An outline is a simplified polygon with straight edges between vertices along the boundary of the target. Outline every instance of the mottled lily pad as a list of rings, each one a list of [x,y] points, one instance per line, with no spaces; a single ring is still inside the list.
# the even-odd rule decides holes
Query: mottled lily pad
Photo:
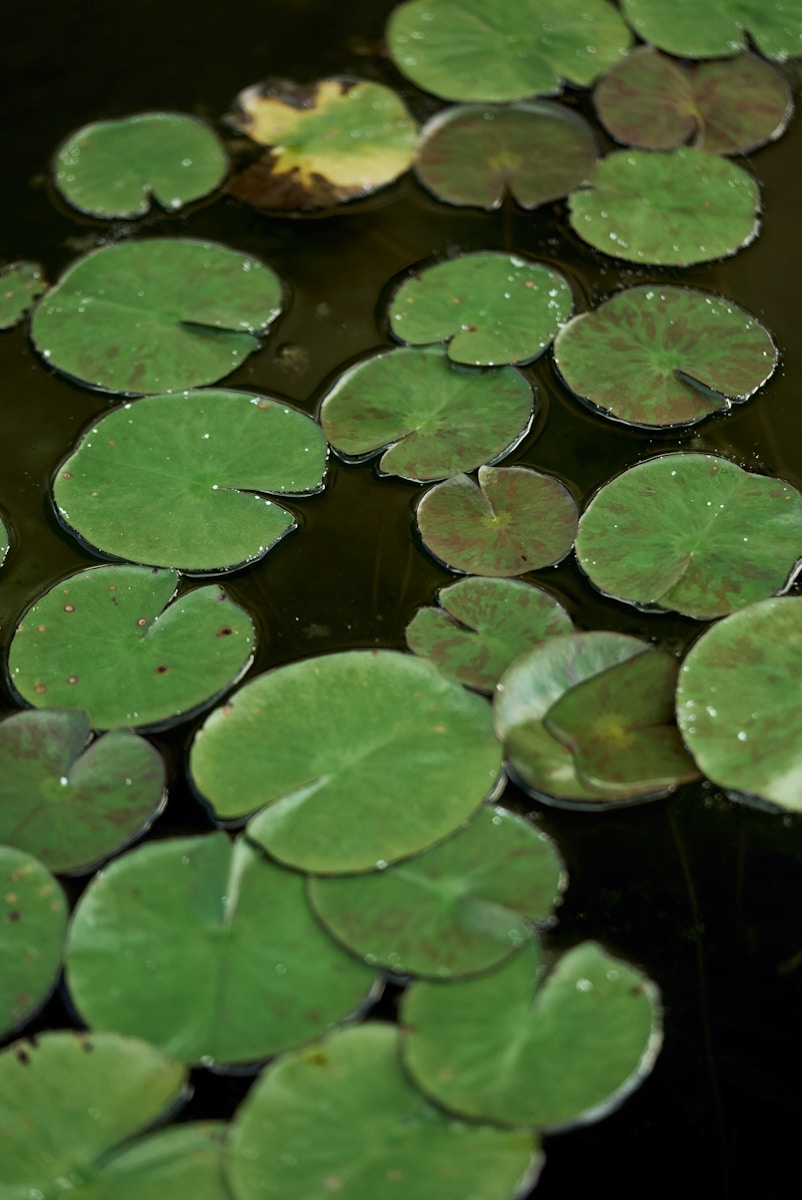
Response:
[[[554,346],[554,359],[566,383],[574,392],[617,421],[645,427],[661,427],[694,423],[749,397],[770,378],[779,357],[770,333],[752,316],[726,299],[696,290],[648,285],[619,292],[590,312],[578,315],[559,333]]]
[[[260,1200],[268,1194],[287,1200],[317,1200],[339,1192],[353,1200],[373,1200],[397,1192],[400,1200],[505,1200],[523,1194],[533,1184],[543,1159],[530,1133],[458,1121],[431,1105],[409,1081],[399,1062],[397,1026],[375,1021],[336,1032],[306,1048],[283,1056],[263,1073],[239,1109],[232,1129],[229,1174],[239,1200]]]
[[[799,681],[802,670],[802,599],[792,596],[764,600],[739,611],[710,627],[693,645],[682,666],[677,693],[677,719],[687,743],[703,772],[717,785],[761,797],[791,811],[802,811],[802,709],[799,704]]]
[[[541,101],[504,106],[459,105],[434,116],[420,132],[414,170],[419,181],[438,198],[453,205],[477,206],[489,210],[498,209],[508,192],[519,206],[529,210],[564,196],[582,184],[592,175],[598,156],[597,142],[589,125],[582,117],[561,105]]]
[[[492,691],[504,670],[517,656],[544,638],[572,631],[572,621],[559,601],[544,589],[516,579],[468,577],[440,590],[437,607],[419,608],[406,630],[406,643],[415,654],[431,660],[446,677],[481,691]]]
[[[0,841],[34,854],[53,871],[87,871],[148,828],[166,802],[164,763],[158,751],[145,740],[129,731],[114,731],[90,743],[90,725],[88,713],[72,709],[24,710],[0,723]]]
[[[47,287],[40,264],[28,261],[19,261],[0,267],[0,330],[12,328],[20,322],[37,297],[46,291]]]
[[[185,1063],[253,1062],[305,1042],[360,1008],[374,987],[376,973],[339,948],[320,928],[308,906],[303,876],[275,865],[242,838],[233,843],[222,831],[211,835],[152,842],[120,857],[91,882],[75,910],[68,937],[66,974],[70,995],[89,1026],[141,1037]]]
[[[747,52],[734,59],[686,65],[661,54],[652,47],[639,47],[612,67],[596,86],[594,100],[598,115],[608,130],[619,142],[650,150],[673,150],[692,140],[693,145],[714,154],[743,154],[781,136],[793,111],[790,88],[779,72],[759,56]]]
[[[3,965],[0,974],[0,1035],[6,1034],[31,1017],[50,995],[60,972],[68,913],[67,900],[58,883],[42,863],[25,851],[0,844],[0,959]],[[0,1127],[0,1193],[3,1179],[2,1154],[3,1132]],[[0,1114],[2,1110],[2,1067],[0,1067]]]
[[[797,0],[712,0],[700,5],[697,0],[621,0],[624,16],[643,39],[677,56],[695,58],[728,57],[746,47],[748,36],[765,57],[781,60],[802,55],[802,10]]]
[[[194,784],[222,819],[240,818],[260,808],[248,825],[248,835],[281,861],[306,871],[340,873],[367,871],[424,850],[455,831],[476,811],[495,785],[500,768],[500,748],[493,735],[490,710],[485,700],[444,679],[431,665],[412,656],[384,650],[343,652],[299,661],[254,678],[208,718],[191,746],[190,767]]]
[[[406,344],[419,345],[448,341],[448,358],[457,363],[479,367],[528,362],[541,355],[570,316],[574,302],[570,285],[562,274],[547,265],[500,252],[484,251],[441,262],[412,275],[401,284],[390,301],[389,314],[391,333]]]
[[[499,459],[512,450],[527,433],[533,414],[533,391],[526,378],[509,365],[476,373],[451,363],[442,349],[395,349],[367,358],[344,372],[324,397],[319,416],[325,438],[346,460],[360,461],[387,447],[378,462],[380,471],[416,481],[438,479]]]
[[[560,0],[461,0],[457,5],[448,0],[411,0],[393,10],[387,28],[388,49],[397,67],[418,86],[449,100],[511,101],[558,92],[563,81],[588,86],[629,48],[632,36],[617,10],[605,0],[584,0],[581,5],[566,4]]]
[[[93,729],[109,729],[130,726],[162,726],[205,706],[239,678],[250,663],[255,637],[251,619],[220,589],[212,585],[175,595],[179,576],[173,571],[121,565],[92,568],[59,581],[26,611],[17,628],[9,652],[9,674],[15,690],[33,707],[67,707],[88,709]]]
[[[558,480],[525,467],[498,468],[483,466],[478,470],[478,484],[464,474],[456,474],[426,492],[417,506],[416,520],[423,543],[432,554],[452,569],[482,576],[511,577],[551,565],[561,560],[572,548],[577,526],[577,507],[567,488]]]
[[[772,595],[784,586],[802,552],[802,495],[785,481],[751,473],[718,456],[687,452],[659,456],[628,469],[600,489],[581,518],[576,543],[577,558],[593,583],[604,593],[638,606],[657,606],[700,619],[713,619]]]
[[[57,188],[71,205],[83,212],[102,217],[137,217],[147,212],[153,198],[163,209],[176,210],[214,190],[222,182],[227,170],[227,155],[211,127],[183,113],[148,112],[122,119],[97,122],[85,126],[70,136],[60,148],[54,163],[54,177]]]
[[[571,225],[581,238],[605,253],[631,261],[681,266],[732,255],[757,236],[760,195],[756,180],[740,166],[692,147],[669,152],[626,150],[613,152],[601,160],[588,187],[574,192],[569,199]]]
[[[269,149],[264,156],[238,174],[229,185],[229,192],[255,207],[270,210],[300,210],[324,207],[366,195],[389,183],[408,169],[414,159],[417,127],[399,96],[387,86],[362,80],[330,78],[304,86],[286,81],[275,84],[250,86],[237,95],[236,111],[227,118],[230,124]]]
[[[281,504],[256,493],[301,494],[321,490],[326,461],[326,446],[321,430],[311,418],[269,397],[214,389],[144,398],[113,410],[87,432],[72,455],[59,468],[53,486],[54,503],[61,520],[93,548],[130,561],[197,572],[213,572],[234,568],[261,557],[297,525],[292,515]]]
[[[37,350],[53,368],[95,388],[130,395],[170,392],[216,382],[239,366],[248,355],[259,348],[259,339],[280,310],[282,285],[271,269],[255,258],[209,242],[172,238],[129,241],[105,246],[81,258],[71,266],[37,306],[32,317],[31,334]]]
[[[443,984],[415,982],[402,999],[403,1061],[416,1083],[440,1105],[463,1116],[512,1126],[563,1127],[603,1116],[624,1101],[650,1071],[662,1041],[660,1016],[655,986],[636,969],[611,956],[594,942],[583,943],[564,954],[548,973],[539,969],[539,955],[534,944],[498,969],[479,978]]]

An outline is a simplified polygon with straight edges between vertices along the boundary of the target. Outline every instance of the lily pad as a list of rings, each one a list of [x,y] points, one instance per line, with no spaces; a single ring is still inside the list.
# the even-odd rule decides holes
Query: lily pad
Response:
[[[344,372],[324,397],[319,415],[325,437],[346,460],[359,461],[387,446],[378,463],[380,471],[417,481],[437,479],[505,456],[524,438],[532,419],[533,401],[532,388],[524,376],[509,366],[479,372],[467,370],[451,363],[442,349],[397,349],[371,356]]]
[[[170,392],[212,383],[233,371],[259,346],[259,339],[279,312],[283,287],[271,269],[256,259],[213,243],[175,238],[123,242],[105,246],[81,258],[66,271],[33,312],[31,332],[35,347],[53,368],[95,388],[130,395]]]
[[[782,135],[793,111],[790,88],[778,71],[759,56],[747,52],[734,59],[687,65],[668,58],[651,47],[639,47],[612,67],[596,86],[594,100],[598,115],[610,133],[620,142],[650,150],[674,150],[692,139],[692,145],[717,154],[746,153]]]
[[[321,1200],[340,1191],[351,1200],[372,1200],[396,1192],[406,1200],[510,1200],[533,1184],[543,1158],[529,1133],[466,1123],[449,1117],[430,1104],[409,1081],[399,1064],[397,1027],[378,1021],[335,1032],[310,1046],[282,1057],[263,1073],[238,1111],[232,1132],[229,1174],[239,1200],[259,1200],[267,1194],[287,1200]]]
[[[4,1035],[32,1016],[50,995],[60,973],[68,911],[66,898],[58,883],[42,863],[25,851],[0,844],[0,960],[3,964],[0,980],[0,1035]],[[2,1191],[3,1167],[2,1149],[3,1133],[0,1129],[0,1191]],[[2,1085],[0,1081],[0,1111],[2,1111]]]
[[[166,802],[164,763],[157,749],[130,731],[113,731],[90,743],[90,723],[88,713],[72,709],[41,709],[21,712],[0,722],[0,841],[33,853],[53,871],[84,872],[147,830]]]
[[[747,46],[747,36],[767,58],[782,60],[802,55],[802,11],[797,0],[773,0],[768,4],[761,0],[707,0],[702,8],[695,0],[622,0],[622,9],[625,17],[643,39],[677,56],[699,58],[730,56]]]
[[[562,106],[544,101],[503,106],[461,105],[438,114],[421,129],[413,171],[421,183],[439,199],[454,205],[476,206],[489,210],[499,208],[508,192],[520,207],[529,210],[564,196],[585,182],[592,175],[598,156],[598,146],[590,126],[581,116]]]
[[[236,99],[237,110],[226,119],[258,143],[268,146],[270,152],[235,176],[228,189],[232,194],[254,206],[269,210],[299,210],[324,207],[366,195],[389,183],[408,169],[414,159],[417,127],[399,96],[387,86],[363,80],[328,78],[305,86],[286,81],[270,85],[255,85],[243,90]]]
[[[37,297],[46,291],[47,287],[40,264],[28,261],[19,261],[0,267],[0,330],[12,328],[20,322]]]
[[[447,341],[450,360],[475,367],[529,362],[541,355],[570,316],[574,302],[570,285],[563,275],[547,265],[500,252],[482,251],[435,264],[405,280],[391,299],[389,317],[392,334],[406,344],[419,345]]]
[[[90,1026],[144,1038],[184,1063],[252,1062],[305,1042],[351,1014],[365,1002],[375,985],[375,973],[339,948],[322,930],[308,907],[303,876],[275,865],[242,838],[233,844],[223,832],[210,835],[153,842],[119,858],[91,882],[75,910],[68,937],[66,971],[69,991],[79,1011]]]
[[[147,112],[122,119],[97,122],[84,126],[69,137],[61,147],[54,162],[54,177],[57,188],[70,204],[81,211],[100,217],[137,217],[147,212],[153,198],[163,209],[176,210],[214,190],[222,182],[227,170],[227,157],[218,138],[208,125],[187,115],[161,112]]]
[[[407,645],[416,654],[432,661],[445,676],[459,683],[487,692],[492,691],[502,673],[514,658],[542,639],[571,631],[573,623],[560,602],[545,590],[519,580],[468,577],[440,590],[437,607],[419,608],[406,630]]]
[[[563,81],[588,86],[629,48],[632,36],[617,10],[605,0],[583,0],[582,5],[567,4],[562,0],[459,0],[413,0],[394,9],[386,29],[389,52],[398,69],[420,87],[449,100],[514,101],[533,95],[557,93]]]
[[[2,517],[0,517],[0,567],[4,562],[10,548],[10,538],[8,528]]]
[[[683,148],[669,152],[626,150],[614,152],[601,160],[588,187],[572,193],[569,199],[571,225],[581,238],[605,253],[631,261],[681,266],[732,255],[756,238],[761,194],[754,178],[740,166],[695,148]]]
[[[657,606],[703,620],[718,617],[771,595],[783,588],[802,552],[802,495],[785,481],[751,473],[718,456],[687,452],[659,456],[628,469],[600,489],[581,518],[576,543],[577,560],[593,582],[603,593],[639,606]]]
[[[25,612],[11,643],[8,662],[11,681],[18,694],[33,707],[74,707],[88,710],[93,728],[107,729],[131,726],[163,726],[205,706],[239,678],[251,661],[255,636],[251,619],[216,586],[206,586],[175,596],[179,576],[173,571],[123,565],[92,568],[59,581]]]
[[[776,367],[779,355],[769,332],[753,317],[727,299],[696,290],[648,285],[619,292],[590,312],[575,317],[556,337],[553,357],[562,376],[572,391],[614,419],[642,427],[663,427],[695,423],[718,411],[728,411],[733,401],[745,401],[765,383]]]
[[[618,1106],[642,1081],[655,1062],[661,1039],[661,1025],[655,986],[636,969],[611,956],[596,943],[585,942],[564,954],[547,974],[539,970],[539,954],[534,944],[497,970],[476,979],[443,984],[415,982],[402,999],[403,1061],[416,1083],[439,1104],[459,1115],[506,1125],[557,1128],[599,1118]]]
[[[465,474],[456,474],[427,491],[421,499],[416,510],[417,525],[424,544],[431,553],[452,569],[483,576],[511,577],[557,563],[571,550],[577,526],[577,507],[567,488],[557,479],[525,467],[499,468],[484,466],[478,470],[478,485]]]
[[[560,893],[561,863],[550,840],[525,819],[501,808],[483,807],[466,827],[430,851],[382,871],[360,876],[308,879],[311,905],[332,936],[369,963],[376,963],[396,973],[442,978],[474,974],[493,967],[515,953],[531,939],[533,922],[546,920]]]
[[[210,715],[193,743],[189,762],[193,781],[221,819],[236,819],[260,809],[248,824],[248,835],[281,861],[306,871],[340,873],[368,871],[422,851],[451,834],[475,812],[494,787],[500,769],[500,748],[493,735],[490,711],[486,701],[443,678],[432,665],[408,655],[382,650],[344,652],[299,661],[263,674],[240,689],[227,704]]]
[[[677,718],[685,740],[703,772],[717,785],[756,795],[794,812],[802,811],[802,711],[798,702],[800,672],[802,668],[802,599],[790,596],[764,600],[739,611],[710,627],[693,645],[682,666],[677,693]]]
[[[326,463],[326,444],[314,420],[266,396],[207,389],[141,399],[113,410],[88,431],[58,471],[53,486],[54,503],[62,521],[92,547],[130,561],[197,572],[223,571],[259,559],[297,525],[292,515],[280,504],[255,493],[302,494],[321,490]]]

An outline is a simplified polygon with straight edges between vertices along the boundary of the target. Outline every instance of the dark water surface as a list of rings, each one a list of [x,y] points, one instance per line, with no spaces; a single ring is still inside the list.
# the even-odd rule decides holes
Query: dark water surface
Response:
[[[802,924],[799,904],[802,820],[734,805],[709,785],[694,785],[661,802],[597,816],[542,807],[509,788],[503,801],[540,815],[567,860],[571,883],[553,939],[557,945],[594,937],[643,966],[662,988],[665,1006],[665,1046],[651,1078],[616,1114],[597,1124],[549,1139],[537,1200],[578,1196],[599,1185],[622,1198],[795,1196],[799,1178],[796,1129],[802,1116]],[[802,486],[799,417],[802,121],[798,116],[783,140],[746,160],[764,188],[764,223],[758,241],[729,260],[679,271],[628,268],[582,245],[568,229],[564,204],[550,205],[529,216],[510,207],[491,215],[439,205],[408,176],[375,197],[318,219],[264,218],[228,200],[199,204],[187,215],[145,218],[136,230],[214,239],[267,260],[286,282],[292,298],[263,348],[225,383],[279,395],[314,414],[326,382],[352,360],[390,342],[377,307],[391,279],[413,262],[458,250],[513,248],[552,262],[569,276],[583,308],[625,283],[679,280],[727,295],[766,322],[782,350],[782,366],[763,394],[739,411],[686,432],[657,435],[621,428],[579,406],[556,381],[548,357],[529,369],[542,403],[534,433],[510,457],[561,476],[581,500],[626,465],[675,447],[705,448]],[[0,195],[0,263],[26,257],[41,261],[51,282],[78,254],[132,227],[73,215],[54,195],[46,177],[56,144],[83,123],[158,107],[219,119],[242,87],[274,74],[309,82],[326,74],[352,74],[396,85],[420,120],[441,106],[403,83],[379,53],[390,0],[268,0],[193,7],[176,0],[143,0],[129,8],[88,0],[49,0],[6,7],[0,49],[5,92],[5,158]],[[225,579],[226,588],[256,619],[261,640],[253,672],[314,653],[364,646],[402,647],[405,623],[452,576],[428,558],[409,533],[417,486],[375,476],[371,465],[343,466],[334,460],[324,493],[296,505],[301,527],[260,564]],[[109,409],[109,400],[56,377],[33,355],[22,327],[0,336],[0,508],[11,524],[15,549],[0,577],[0,635],[5,648],[19,612],[55,579],[96,560],[63,532],[50,511],[48,488],[52,472],[90,420]],[[647,616],[594,594],[570,562],[531,576],[560,595],[581,627],[633,632],[680,652],[704,626],[676,615]],[[152,836],[210,828],[210,821],[182,783],[182,752],[199,720],[155,739],[169,756],[175,778],[170,801]],[[190,1115],[229,1116],[249,1081],[199,1073]],[[56,998],[31,1028],[61,1026],[71,1020]],[[6,691],[0,709],[14,707]]]

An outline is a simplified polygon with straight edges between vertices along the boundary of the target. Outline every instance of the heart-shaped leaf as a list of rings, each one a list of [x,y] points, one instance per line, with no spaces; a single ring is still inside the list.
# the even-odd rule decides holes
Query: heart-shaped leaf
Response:
[[[50,366],[92,387],[128,395],[164,393],[215,382],[238,367],[259,345],[259,339],[280,310],[282,286],[274,272],[256,259],[213,243],[174,238],[122,242],[102,247],[73,263],[35,309],[30,330],[36,348]]]
[[[40,264],[28,261],[18,261],[0,267],[0,330],[11,328],[20,322],[37,297],[46,291],[47,287]]]
[[[0,844],[0,960],[3,965],[0,974],[0,1035],[7,1033],[32,1016],[50,995],[60,972],[68,911],[66,898],[58,883],[43,864],[25,851]],[[0,1151],[4,1135],[0,1129]],[[3,1176],[0,1164],[0,1192]]]
[[[136,562],[203,572],[230,569],[259,558],[296,526],[293,516],[280,504],[255,493],[301,494],[321,490],[326,461],[326,445],[319,427],[308,417],[269,397],[208,389],[141,399],[114,409],[85,434],[74,453],[59,468],[52,488],[59,517],[85,541],[103,552]]]
[[[802,12],[797,0],[773,0],[768,4],[761,0],[705,0],[703,7],[694,0],[622,0],[622,9],[626,18],[643,39],[677,56],[699,58],[729,56],[746,46],[748,36],[765,57],[782,60],[802,54]]]

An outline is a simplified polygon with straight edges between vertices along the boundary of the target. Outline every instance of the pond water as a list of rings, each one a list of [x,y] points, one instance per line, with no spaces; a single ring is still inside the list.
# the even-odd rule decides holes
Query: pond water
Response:
[[[778,1182],[785,1169],[796,1170],[802,1052],[798,1030],[802,998],[802,935],[796,905],[802,859],[802,820],[736,805],[707,783],[682,787],[670,800],[599,815],[548,809],[508,786],[503,802],[539,817],[566,857],[571,882],[552,940],[558,946],[593,937],[641,965],[663,990],[665,1045],[652,1076],[621,1110],[598,1124],[548,1139],[538,1200],[575,1195],[603,1180],[622,1197],[675,1197],[679,1188],[716,1197],[789,1194]],[[509,204],[493,215],[439,204],[407,176],[373,197],[321,218],[266,218],[228,200],[197,204],[187,215],[146,217],[137,227],[215,240],[266,260],[288,284],[292,298],[264,347],[225,382],[282,396],[312,415],[333,375],[367,352],[392,343],[379,312],[391,281],[412,263],[460,250],[519,250],[556,265],[570,280],[583,308],[626,283],[679,281],[727,295],[766,323],[782,351],[781,367],[763,393],[740,410],[683,433],[652,434],[611,424],[579,405],[557,381],[548,356],[526,370],[542,402],[534,430],[509,459],[558,475],[581,500],[616,472],[657,452],[681,447],[710,450],[802,486],[798,404],[800,357],[798,281],[802,276],[802,234],[798,220],[802,125],[798,116],[783,139],[746,160],[764,190],[763,227],[754,244],[724,262],[678,270],[624,267],[585,246],[570,232],[561,202],[527,215]],[[0,261],[38,259],[50,279],[108,232],[106,224],[69,212],[47,181],[51,153],[66,135],[88,121],[161,107],[218,120],[242,87],[275,74],[307,82],[328,74],[355,75],[396,85],[420,121],[441,106],[404,84],[378,52],[390,0],[270,0],[261,8],[242,0],[191,10],[179,0],[142,0],[126,9],[85,0],[48,0],[7,13],[2,41],[7,153],[0,204]],[[258,564],[226,578],[225,587],[258,623],[259,647],[253,673],[312,654],[354,647],[403,648],[406,623],[452,576],[428,557],[410,533],[417,486],[331,459],[325,492],[296,506],[300,528]],[[51,511],[47,494],[53,470],[90,420],[109,409],[108,400],[52,374],[34,357],[22,327],[0,335],[0,508],[13,524],[15,550],[0,578],[0,623],[5,647],[21,609],[53,581],[95,559],[62,531]],[[676,653],[687,647],[703,626],[679,615],[649,616],[594,593],[571,560],[532,575],[561,598],[581,628],[617,630],[652,639]],[[181,759],[200,718],[154,739],[172,763],[170,803],[150,836],[208,830],[212,822],[184,783]],[[249,1080],[197,1072],[197,1091],[186,1115],[229,1116]],[[61,1027],[72,1019],[56,997],[30,1028]],[[392,1014],[392,989],[382,1002],[381,1014]],[[570,101],[587,113],[586,96]],[[7,691],[0,705],[15,708]]]

